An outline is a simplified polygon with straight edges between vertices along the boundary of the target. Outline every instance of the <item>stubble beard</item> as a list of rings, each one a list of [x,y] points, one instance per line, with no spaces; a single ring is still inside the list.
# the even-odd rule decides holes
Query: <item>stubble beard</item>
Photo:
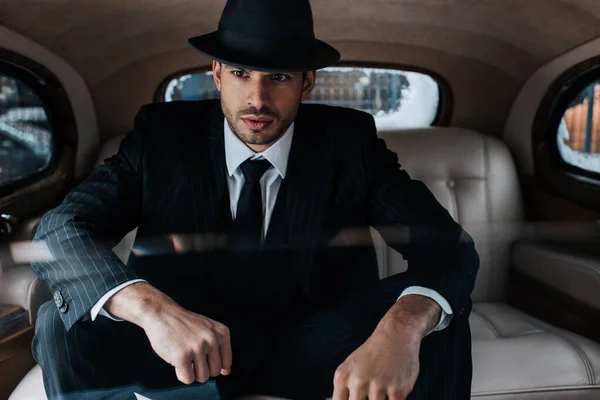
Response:
[[[277,121],[281,121],[280,126],[275,135],[268,137],[260,137],[261,130],[250,130],[248,134],[239,131],[231,121],[236,121],[236,119],[231,111],[225,107],[222,102],[222,109],[231,130],[241,141],[248,145],[268,145],[273,143],[279,139],[288,129],[294,120],[297,113],[297,109],[288,115],[282,118],[277,118]],[[250,115],[247,113],[243,113],[237,120],[241,123],[241,116]]]

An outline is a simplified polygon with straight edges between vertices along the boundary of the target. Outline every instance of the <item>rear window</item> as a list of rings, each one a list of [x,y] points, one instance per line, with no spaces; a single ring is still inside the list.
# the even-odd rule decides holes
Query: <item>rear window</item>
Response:
[[[439,84],[432,76],[422,73],[392,69],[353,67],[328,67],[317,72],[317,80],[315,88],[306,103],[318,103],[353,108],[373,114],[378,130],[386,130],[404,128],[427,127],[436,123],[440,109],[441,94]],[[219,93],[214,84],[211,70],[192,73],[187,73],[170,79],[162,85],[158,101],[192,100],[215,99],[219,98]]]

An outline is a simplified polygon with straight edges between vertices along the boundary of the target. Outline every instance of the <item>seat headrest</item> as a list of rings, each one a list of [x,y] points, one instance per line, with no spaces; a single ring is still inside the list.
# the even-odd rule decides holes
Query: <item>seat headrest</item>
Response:
[[[398,154],[399,161],[402,167],[407,170],[412,177],[418,179],[489,179],[494,166],[499,166],[502,171],[514,171],[513,161],[504,143],[497,139],[468,129],[449,127],[434,127],[429,128],[389,131],[383,131],[379,133],[379,137],[384,139],[389,149]]]
[[[122,140],[126,136],[119,136],[112,138],[102,144],[96,160],[96,166],[101,165],[104,161],[106,159],[117,153],[119,147]]]

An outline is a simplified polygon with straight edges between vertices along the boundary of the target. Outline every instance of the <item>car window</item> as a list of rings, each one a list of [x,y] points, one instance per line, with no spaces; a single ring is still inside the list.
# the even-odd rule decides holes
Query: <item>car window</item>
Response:
[[[0,187],[7,184],[27,177],[43,170],[49,165],[53,152],[53,144],[52,131],[47,113],[39,96],[29,87],[17,79],[0,73]]]
[[[600,173],[600,81],[596,81],[587,86],[577,94],[564,111],[557,133],[557,144],[560,155],[565,162],[575,167],[591,172]]]
[[[319,103],[353,108],[368,112],[374,116],[378,130],[432,126],[436,120],[440,106],[440,86],[434,78],[426,74],[422,73],[393,69],[353,67],[328,67],[317,72],[317,80],[315,88],[306,103]],[[163,95],[161,101],[217,99],[220,95],[214,84],[211,70],[202,72],[187,73],[171,78],[163,84],[164,90],[159,90]]]

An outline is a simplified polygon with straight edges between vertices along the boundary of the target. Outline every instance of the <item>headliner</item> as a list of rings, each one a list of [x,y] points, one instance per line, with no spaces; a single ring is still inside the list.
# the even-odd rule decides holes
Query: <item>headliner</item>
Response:
[[[542,65],[573,48],[600,36],[600,1],[592,0],[406,0],[312,0],[316,36],[326,41],[374,42],[406,45],[445,52],[477,60],[503,70],[517,81],[523,81]],[[146,58],[188,48],[187,38],[215,30],[225,1],[217,0],[0,0],[0,23],[32,38],[61,56],[81,73],[90,85],[98,84],[127,66]]]

